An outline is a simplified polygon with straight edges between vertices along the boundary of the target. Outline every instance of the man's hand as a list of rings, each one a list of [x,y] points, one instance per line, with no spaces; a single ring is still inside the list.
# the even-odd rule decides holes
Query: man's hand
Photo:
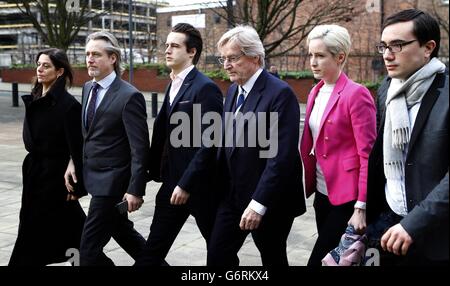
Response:
[[[190,196],[190,193],[187,192],[180,187],[178,186],[176,186],[173,192],[170,200],[170,204],[175,205],[180,205],[185,204]]]
[[[74,201],[79,199],[79,197],[73,194],[68,193],[66,199],[66,201]]]
[[[74,185],[72,185],[72,181],[75,185],[77,183],[77,179],[75,169],[75,167],[72,159],[70,159],[65,173],[64,175],[65,183],[66,188],[69,192],[65,201],[76,200],[79,198],[73,194],[74,190]]]
[[[366,228],[366,212],[364,209],[356,208],[355,208],[352,216],[348,222],[348,225],[352,225],[354,228],[356,232],[361,234],[364,233],[364,232]]]
[[[413,240],[403,227],[398,223],[387,230],[384,234],[381,239],[381,246],[383,250],[391,252],[397,255],[406,255],[407,252],[410,246],[413,242]]]
[[[244,212],[241,218],[239,226],[240,226],[241,230],[247,230],[251,231],[257,229],[259,226],[262,219],[262,215],[259,214],[253,210],[249,207],[247,207]]]
[[[128,204],[128,210],[130,213],[139,209],[142,205],[144,201],[142,197],[139,197],[131,194],[125,193],[123,200],[127,200]]]

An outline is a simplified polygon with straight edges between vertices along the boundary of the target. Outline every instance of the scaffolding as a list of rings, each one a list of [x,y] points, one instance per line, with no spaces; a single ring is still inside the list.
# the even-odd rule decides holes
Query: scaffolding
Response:
[[[9,66],[13,64],[33,64],[38,51],[48,47],[30,21],[24,16],[16,5],[10,1],[0,1],[0,66]],[[67,50],[71,63],[76,64],[84,63],[85,59],[84,55],[85,39],[87,35],[93,32],[104,30],[113,33],[125,52],[129,46],[129,27],[128,0],[89,0],[89,11],[100,16],[91,21],[86,26],[81,27],[77,36]],[[154,61],[156,53],[156,15],[157,1],[132,0],[132,12],[133,50],[139,60],[135,63],[149,63]],[[45,25],[41,19],[40,11],[31,3],[32,7],[32,12],[45,30]],[[50,12],[56,8],[56,4],[49,4]],[[128,54],[124,52],[124,59],[127,63]]]

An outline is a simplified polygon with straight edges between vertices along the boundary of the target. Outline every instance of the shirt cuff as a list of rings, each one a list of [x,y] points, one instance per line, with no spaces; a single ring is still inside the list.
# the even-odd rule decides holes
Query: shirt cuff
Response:
[[[354,208],[357,208],[365,210],[366,208],[366,203],[361,201],[357,201],[354,206]]]
[[[252,210],[256,212],[262,216],[264,215],[267,209],[268,208],[258,202],[254,200],[252,200],[249,205],[249,206]]]

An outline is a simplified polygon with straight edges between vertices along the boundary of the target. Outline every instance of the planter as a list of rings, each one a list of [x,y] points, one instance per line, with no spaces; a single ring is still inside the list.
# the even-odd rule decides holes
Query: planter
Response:
[[[300,103],[306,103],[307,101],[307,97],[310,91],[314,85],[314,79],[310,78],[307,78],[295,79],[288,78],[284,80],[290,85],[297,97],[297,101]]]
[[[169,77],[164,77],[158,76],[158,72],[156,68],[138,68],[134,70],[133,79],[133,83],[136,88],[142,91],[164,93],[170,81]],[[24,68],[22,69],[6,69],[0,70],[3,82],[31,83],[35,74],[35,69],[29,68]],[[314,79],[309,78],[301,79],[291,79],[289,78],[285,80],[292,88],[296,95],[299,103],[306,103],[308,94],[314,84]],[[74,68],[74,81],[73,86],[83,86],[83,84],[91,79],[88,75],[86,68]],[[213,79],[220,89],[223,95],[225,96],[228,89],[232,83],[227,80],[217,79]],[[129,75],[128,69],[122,75],[123,79],[128,81]]]

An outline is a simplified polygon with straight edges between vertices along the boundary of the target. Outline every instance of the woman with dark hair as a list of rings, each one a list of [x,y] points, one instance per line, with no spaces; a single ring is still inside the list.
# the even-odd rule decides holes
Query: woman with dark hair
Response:
[[[65,52],[59,49],[51,48],[39,52],[36,59],[37,69],[37,74],[31,94],[22,96],[25,107],[25,117],[23,129],[23,139],[25,148],[28,152],[22,165],[23,188],[18,235],[9,263],[10,266],[42,266],[53,263],[67,261],[66,252],[69,248],[79,249],[81,234],[85,219],[85,214],[77,199],[87,194],[83,186],[81,157],[83,140],[81,130],[81,105],[72,95],[67,92],[66,86],[71,85],[73,80],[72,70]],[[71,158],[79,174],[75,189],[71,193],[65,188],[64,173]]]

